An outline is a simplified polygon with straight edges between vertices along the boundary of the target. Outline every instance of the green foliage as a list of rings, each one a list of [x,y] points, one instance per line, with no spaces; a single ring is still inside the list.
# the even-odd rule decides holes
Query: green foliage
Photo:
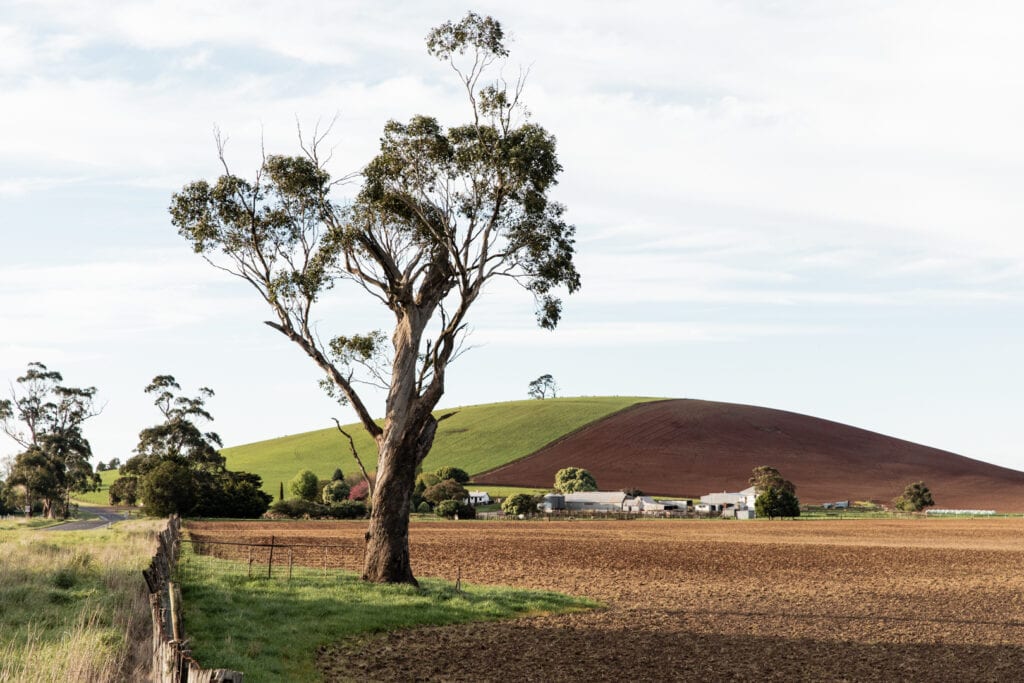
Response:
[[[350,492],[350,487],[343,479],[339,478],[328,483],[322,490],[322,499],[323,503],[329,505],[347,500]]]
[[[94,404],[96,389],[67,387],[60,372],[50,370],[41,363],[30,362],[24,375],[17,378],[11,399],[0,399],[0,429],[26,450],[15,457],[7,484],[24,486],[29,505],[38,503],[47,518],[66,514],[71,493],[94,490],[98,485],[98,478],[90,462],[92,455],[90,444],[82,432],[83,422],[99,413]]]
[[[423,494],[423,498],[436,506],[443,501],[451,500],[460,501],[468,497],[468,492],[460,483],[453,479],[447,479],[426,489]]]
[[[416,508],[416,512],[422,514],[426,514],[431,512],[431,507],[429,503],[423,500]]]
[[[414,491],[422,495],[423,491],[441,482],[443,479],[433,472],[423,472],[416,476]]]
[[[269,510],[272,516],[279,516],[291,518],[301,518],[306,517],[315,518],[320,516],[324,510],[324,506],[312,501],[307,500],[300,498],[292,498],[288,499],[275,501],[270,505]]]
[[[502,502],[501,507],[502,511],[507,515],[511,516],[528,515],[536,513],[537,509],[537,497],[523,493],[519,493],[508,497]]]
[[[596,480],[590,472],[582,468],[576,467],[568,467],[559,470],[555,476],[554,486],[555,490],[564,493],[568,493],[588,491],[596,491],[598,488]]]
[[[123,503],[130,506],[134,506],[138,500],[139,490],[139,478],[132,475],[129,475],[118,478],[108,489],[109,499],[110,505],[117,505]]]
[[[454,480],[463,485],[468,483],[470,479],[470,475],[462,469],[451,466],[444,466],[435,471],[436,478],[440,481],[450,479]]]
[[[368,515],[369,508],[365,502],[359,501],[344,500],[330,504],[326,509],[324,516],[336,519],[354,519],[363,518]]]
[[[302,469],[293,477],[289,483],[289,490],[294,496],[303,500],[310,501],[316,500],[319,489],[319,481],[316,474],[312,470],[306,469]]]
[[[795,496],[795,487],[793,483],[783,478],[781,474],[776,468],[769,466],[759,466],[754,468],[749,482],[758,492],[762,492],[772,488],[786,491]]]
[[[799,501],[792,492],[784,488],[770,487],[759,493],[755,501],[755,511],[758,517],[766,517],[770,520],[776,517],[795,517],[800,516]]]
[[[173,514],[186,514],[190,512],[198,500],[191,469],[185,463],[172,459],[164,459],[141,478],[140,492],[146,513],[150,515],[163,517]]]
[[[336,468],[333,473],[331,477],[331,481],[344,481],[345,479],[343,472],[340,468]]]
[[[894,504],[896,508],[902,511],[913,512],[919,512],[926,507],[935,505],[932,495],[929,489],[922,480],[906,485],[903,494],[894,500]]]
[[[438,502],[434,507],[434,511],[437,516],[450,519],[455,517],[459,513],[460,505],[458,501],[451,499],[446,499]]]

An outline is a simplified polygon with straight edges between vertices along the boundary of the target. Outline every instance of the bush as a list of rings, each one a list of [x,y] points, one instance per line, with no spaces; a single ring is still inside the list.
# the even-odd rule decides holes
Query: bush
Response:
[[[325,507],[317,503],[298,498],[294,498],[281,501],[276,501],[270,505],[269,512],[274,516],[293,518],[312,517],[320,517],[325,510]]]
[[[511,516],[526,515],[535,513],[537,509],[535,497],[525,493],[519,493],[508,497],[502,502],[501,507],[504,513]]]
[[[367,517],[368,512],[368,507],[363,501],[353,501],[343,500],[330,504],[324,511],[324,516],[336,519],[355,519]]]
[[[461,484],[465,484],[469,482],[470,478],[469,474],[458,467],[444,466],[435,471],[436,477],[441,481],[452,479]]]
[[[416,509],[417,512],[422,514],[430,513],[432,509],[429,503],[423,500]]]
[[[436,505],[441,502],[447,500],[451,500],[460,501],[468,498],[468,491],[459,483],[453,479],[448,479],[425,490],[423,494],[423,498]]]
[[[331,481],[322,489],[322,500],[324,504],[329,505],[340,503],[344,501],[348,501],[350,490],[349,486],[344,481],[342,477]]]
[[[366,480],[363,479],[351,487],[348,498],[353,501],[362,501],[367,499],[369,495],[369,486]]]
[[[138,477],[129,475],[121,477],[112,483],[109,488],[109,501],[111,505],[117,505],[123,502],[127,505],[132,506],[136,504],[138,497]]]
[[[434,507],[435,514],[441,517],[452,519],[459,511],[460,504],[454,500],[443,500]]]
[[[319,490],[319,481],[315,473],[308,469],[303,469],[297,473],[295,477],[289,482],[289,489],[295,497],[308,501],[314,501],[317,497]]]

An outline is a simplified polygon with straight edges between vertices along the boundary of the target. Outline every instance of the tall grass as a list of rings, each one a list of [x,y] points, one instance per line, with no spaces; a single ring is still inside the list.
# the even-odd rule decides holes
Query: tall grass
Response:
[[[44,532],[30,529],[0,530],[0,681],[106,681],[143,680],[148,670],[151,629],[147,591],[141,573],[154,553],[156,532],[163,522],[159,520],[124,522],[110,529],[76,532]]]

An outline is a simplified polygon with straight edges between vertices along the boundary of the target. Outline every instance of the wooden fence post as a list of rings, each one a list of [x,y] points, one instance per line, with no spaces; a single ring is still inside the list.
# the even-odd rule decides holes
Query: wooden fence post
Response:
[[[269,555],[268,560],[268,579],[272,578],[272,566],[274,550],[274,537],[272,534],[271,538]]]

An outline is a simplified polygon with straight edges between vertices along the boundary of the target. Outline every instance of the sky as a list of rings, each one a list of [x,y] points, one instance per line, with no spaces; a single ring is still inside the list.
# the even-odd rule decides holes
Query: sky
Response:
[[[511,40],[506,75],[529,71],[524,96],[533,120],[556,136],[563,172],[553,194],[576,227],[582,290],[565,301],[562,323],[554,333],[535,327],[532,297],[512,286],[494,286],[473,306],[470,350],[451,367],[442,407],[525,399],[529,381],[550,372],[564,395],[636,395],[703,399],[760,405],[829,419],[1023,470],[1019,435],[1024,339],[1024,78],[1023,5],[999,2],[569,2],[475,2],[473,10],[499,18]],[[354,414],[321,394],[318,371],[299,349],[261,322],[271,315],[249,286],[208,266],[176,233],[166,213],[172,194],[189,182],[218,176],[214,129],[227,136],[227,156],[235,173],[252,176],[263,146],[269,153],[298,154],[298,136],[333,121],[331,172],[337,177],[357,172],[374,156],[384,122],[426,113],[451,126],[467,120],[466,102],[450,69],[427,54],[423,40],[430,27],[465,14],[466,4],[449,2],[258,2],[0,0],[0,389],[5,392],[31,361],[43,362],[73,386],[96,386],[104,410],[84,427],[98,460],[128,459],[141,429],[161,419],[143,389],[155,374],[174,374],[187,394],[207,385],[217,393],[208,404],[226,446],[355,421]],[[365,332],[388,323],[377,303],[351,295],[325,299],[317,326],[327,335]],[[368,393],[372,413],[383,414],[382,395]],[[0,457],[18,452],[14,442],[0,440]],[[338,187],[338,200],[356,193],[356,183]]]

